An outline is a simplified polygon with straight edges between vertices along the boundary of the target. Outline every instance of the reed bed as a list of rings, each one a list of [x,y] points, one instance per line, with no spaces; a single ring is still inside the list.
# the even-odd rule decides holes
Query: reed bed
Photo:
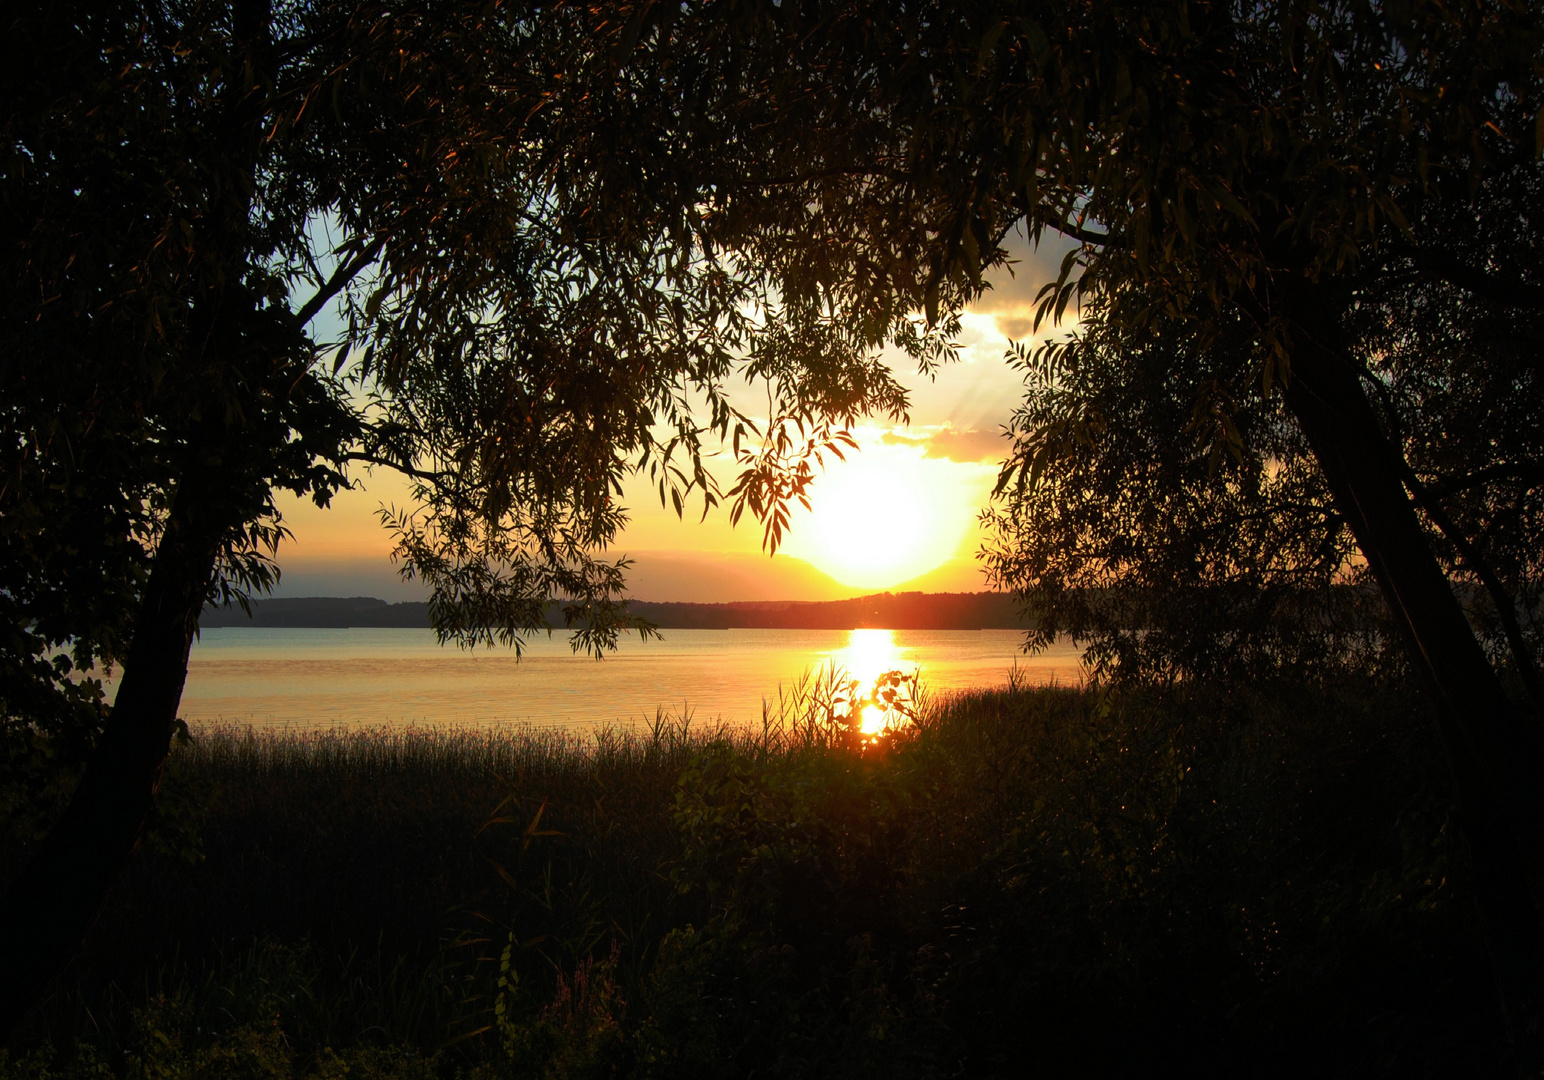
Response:
[[[1395,686],[1226,689],[1009,688],[907,700],[887,735],[865,739],[848,722],[854,695],[839,673],[815,674],[771,700],[759,724],[737,727],[662,713],[635,728],[466,730],[421,728],[292,733],[209,727],[173,754],[162,816],[73,971],[0,1074],[3,1080],[72,1076],[446,1077],[1017,1076],[1027,1069],[1111,1075],[1491,1075],[1509,1068],[1451,827],[1451,798],[1418,702]]]

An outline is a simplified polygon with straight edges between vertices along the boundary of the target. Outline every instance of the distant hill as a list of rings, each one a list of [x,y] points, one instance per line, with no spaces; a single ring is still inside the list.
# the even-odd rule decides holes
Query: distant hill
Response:
[[[848,600],[817,602],[668,603],[633,601],[630,609],[663,629],[846,629],[869,628],[910,629],[1023,629],[1032,624],[1021,618],[1010,595],[998,593],[905,593],[881,593]],[[307,597],[254,600],[250,617],[238,606],[206,608],[199,623],[204,628],[234,627],[311,628],[429,627],[427,602],[390,603],[374,598]],[[555,626],[562,625],[555,612],[549,621]]]

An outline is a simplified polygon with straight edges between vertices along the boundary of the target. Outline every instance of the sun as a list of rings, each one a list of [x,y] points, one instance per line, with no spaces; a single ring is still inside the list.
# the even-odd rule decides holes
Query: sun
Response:
[[[878,735],[884,732],[889,723],[889,719],[884,709],[880,705],[870,704],[863,708],[860,717],[860,730],[863,735],[871,736]]]
[[[903,450],[874,445],[831,465],[816,480],[811,493],[812,510],[806,519],[793,522],[789,553],[805,559],[836,580],[854,588],[884,589],[898,585],[938,567],[954,555],[973,522],[974,511],[969,501],[937,466]]]

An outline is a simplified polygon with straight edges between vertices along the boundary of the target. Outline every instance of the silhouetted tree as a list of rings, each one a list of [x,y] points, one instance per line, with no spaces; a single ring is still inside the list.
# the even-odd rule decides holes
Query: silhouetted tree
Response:
[[[745,474],[730,495],[766,521],[774,542],[818,455],[841,442],[838,426],[871,409],[902,415],[906,397],[869,351],[879,327],[835,321],[816,295],[782,284],[787,266],[725,260],[699,237],[700,201],[639,147],[619,158],[601,128],[568,138],[594,105],[567,90],[569,74],[595,64],[592,13],[517,5],[318,2],[279,6],[256,0],[220,5],[125,1],[31,7],[8,17],[4,44],[4,332],[0,334],[0,674],[8,788],[23,839],[49,829],[0,901],[0,1032],[8,1033],[83,937],[146,824],[174,726],[201,607],[270,585],[283,526],[273,495],[286,489],[326,503],[358,461],[398,468],[413,478],[418,504],[389,515],[403,568],[432,586],[431,613],[443,637],[512,641],[544,625],[548,601],[561,599],[578,647],[604,650],[630,620],[621,601],[625,564],[604,556],[626,513],[616,500],[623,476],[644,470],[678,512],[693,492],[711,506],[722,496],[703,464],[704,440],[732,440]],[[741,375],[764,384],[770,415],[751,418],[728,403],[726,385]],[[64,760],[85,763],[57,821],[38,809]],[[343,341],[321,340],[312,319],[336,300],[347,314]],[[110,705],[92,666],[116,664],[122,671]],[[908,334],[918,356],[938,356],[944,335]]]
[[[986,551],[991,572],[1019,595],[1038,620],[1028,642],[1037,649],[1067,635],[1085,645],[1085,659],[1105,678],[1248,682],[1268,678],[1311,679],[1376,667],[1387,659],[1389,626],[1353,555],[1354,543],[1297,428],[1279,401],[1248,374],[1249,329],[1236,323],[1209,343],[1197,342],[1171,321],[1158,321],[1141,335],[1125,335],[1098,319],[1086,321],[1074,339],[1042,351],[1018,347],[1029,391],[1012,424],[1032,462],[1026,483],[1010,485],[990,515],[994,536]]]
[[[1484,588],[1508,638],[1531,612],[1509,590],[1505,551],[1466,531],[1500,515],[1475,482],[1502,479],[1524,498],[1529,392],[1514,393],[1519,412],[1493,461],[1476,445],[1456,457],[1496,471],[1458,482],[1484,510],[1462,509],[1418,451],[1487,435],[1460,402],[1413,412],[1422,432],[1397,429],[1402,404],[1382,401],[1416,354],[1441,368],[1446,346],[1426,335],[1431,323],[1376,311],[1426,294],[1485,302],[1501,321],[1537,314],[1542,292],[1528,240],[1485,207],[1507,190],[1535,221],[1544,53],[1539,6],[1519,0],[1463,4],[1124,2],[1030,3],[817,3],[616,9],[595,27],[609,46],[594,70],[625,66],[627,87],[658,86],[676,103],[636,138],[716,150],[715,180],[698,198],[722,213],[723,248],[749,261],[802,252],[819,280],[838,280],[831,307],[849,313],[912,311],[932,326],[980,288],[982,271],[1005,260],[1004,237],[1022,223],[1036,240],[1050,229],[1078,245],[1044,296],[1043,316],[1062,316],[1075,299],[1105,346],[1159,333],[1180,356],[1231,365],[1199,385],[1195,411],[1228,454],[1239,448],[1223,389],[1251,384],[1279,402],[1336,516],[1349,532],[1432,704],[1459,791],[1475,882],[1517,1043],[1537,1062],[1543,961],[1533,889],[1544,876],[1543,764],[1536,729],[1509,697],[1448,573],[1456,564]],[[1009,462],[1003,491],[1032,488],[1062,444],[1037,426],[1032,407]],[[1466,355],[1490,374],[1450,367],[1466,387],[1508,385],[1506,351],[1498,346]],[[1051,382],[1082,348],[1040,354]],[[1381,332],[1402,357],[1368,368]],[[1009,581],[1032,591],[1042,583],[1009,560]]]
[[[259,577],[274,484],[327,495],[351,453],[401,466],[420,479],[424,513],[395,519],[405,565],[432,581],[438,622],[450,634],[516,633],[538,594],[568,593],[605,643],[621,569],[593,558],[616,530],[615,479],[635,464],[654,471],[667,501],[710,482],[697,463],[701,435],[717,433],[744,455],[735,503],[765,518],[773,541],[835,426],[865,407],[898,413],[906,403],[871,351],[892,340],[931,365],[1014,227],[1061,233],[1079,245],[1043,297],[1047,317],[1081,304],[1087,343],[1038,354],[1046,385],[1116,403],[1061,368],[1086,356],[1110,379],[1148,379],[1164,389],[1145,420],[1188,417],[1232,465],[1201,483],[1187,464],[1171,476],[1230,513],[1295,489],[1331,507],[1295,539],[1308,579],[1325,580],[1350,535],[1429,694],[1455,775],[1479,898],[1516,1040],[1537,1062],[1541,945],[1533,891],[1544,867],[1538,736],[1507,694],[1449,576],[1456,566],[1487,594],[1502,635],[1526,645],[1528,527],[1509,530],[1500,491],[1532,499],[1528,343],[1450,332],[1477,301],[1501,324],[1534,318],[1543,302],[1529,232],[1506,225],[1508,201],[1535,222],[1544,49],[1536,3],[1339,3],[785,3],[504,8],[318,5],[293,11],[123,6],[111,18],[61,5],[10,34],[8,154],[6,213],[34,198],[48,209],[7,218],[14,235],[86,236],[75,215],[102,212],[122,250],[81,262],[72,239],[8,266],[19,300],[7,330],[56,317],[71,364],[52,386],[90,385],[90,359],[72,343],[125,305],[152,352],[145,383],[175,389],[122,435],[124,488],[151,498],[107,498],[146,582],[117,591],[141,605],[132,620],[109,602],[80,622],[125,657],[123,682],[91,769],[127,769],[121,810],[71,810],[62,835],[93,835],[81,822],[122,821],[91,865],[121,861],[143,819],[172,719],[197,606],[222,582]],[[378,396],[361,412],[325,379],[284,288],[309,277],[346,293],[353,320],[343,367]],[[1076,458],[1032,399],[1003,480],[1011,511]],[[6,455],[67,467],[69,447],[29,433],[59,403],[46,394],[7,431]],[[774,384],[760,451],[740,445],[753,426],[721,393],[738,370]],[[77,633],[23,612],[18,657],[50,693],[66,693],[36,662]],[[152,159],[82,200],[63,161],[118,161],[125,146]],[[174,206],[162,242],[134,242],[140,204]],[[319,221],[337,223],[337,277],[321,270],[311,238]],[[52,894],[13,887],[6,925],[25,925]],[[56,901],[79,927],[102,890],[73,883]],[[197,268],[132,283],[183,251]],[[1242,577],[1260,584],[1287,564],[1258,556]],[[95,273],[83,302],[53,283]],[[1007,579],[1031,591],[1045,583],[1009,560]],[[1167,406],[1187,384],[1198,393],[1188,413]],[[39,530],[29,550],[53,552],[58,534]],[[75,805],[103,786],[88,769]],[[196,181],[148,184],[189,166]],[[1286,475],[1256,468],[1280,450]]]

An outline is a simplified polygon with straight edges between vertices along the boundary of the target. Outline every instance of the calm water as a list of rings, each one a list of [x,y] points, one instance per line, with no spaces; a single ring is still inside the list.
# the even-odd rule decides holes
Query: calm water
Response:
[[[920,669],[923,686],[934,691],[1004,684],[1015,662],[1028,682],[1076,683],[1082,676],[1075,649],[1066,646],[1032,658],[1020,655],[1017,631],[921,631],[669,630],[664,641],[627,640],[603,661],[571,654],[565,638],[533,640],[522,660],[506,649],[466,651],[437,645],[431,631],[412,629],[287,629],[223,628],[205,630],[193,651],[181,716],[190,723],[222,722],[266,726],[344,727],[410,724],[473,725],[523,722],[545,725],[627,724],[653,718],[659,709],[701,721],[760,722],[763,702],[811,671],[833,664],[869,682],[882,671]]]

